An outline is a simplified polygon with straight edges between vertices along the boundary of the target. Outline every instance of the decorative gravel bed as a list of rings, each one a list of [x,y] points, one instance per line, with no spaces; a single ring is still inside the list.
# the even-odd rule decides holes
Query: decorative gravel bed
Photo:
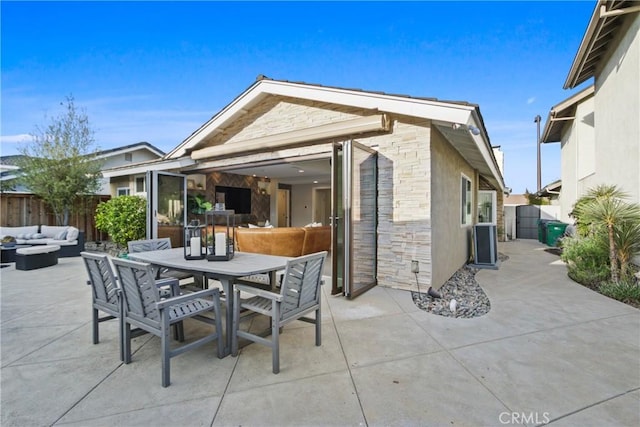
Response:
[[[472,318],[482,316],[489,312],[491,308],[490,300],[475,279],[475,276],[479,269],[465,265],[456,272],[437,292],[440,294],[441,298],[435,298],[431,296],[426,292],[412,292],[413,302],[421,309],[434,314],[448,317],[465,318]],[[509,258],[502,254],[499,254],[500,262],[505,261]],[[452,305],[452,300],[455,300],[455,311],[451,311]]]

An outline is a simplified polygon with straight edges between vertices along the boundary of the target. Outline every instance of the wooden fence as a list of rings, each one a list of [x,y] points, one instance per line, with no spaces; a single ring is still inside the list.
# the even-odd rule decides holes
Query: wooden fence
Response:
[[[0,226],[57,225],[55,217],[42,200],[36,196],[29,194],[12,194],[2,193],[0,196]],[[85,241],[105,241],[109,236],[105,232],[98,231],[95,225],[95,212],[97,205],[101,202],[109,200],[111,196],[90,196],[80,199],[70,215],[68,225],[73,226],[85,232]]]

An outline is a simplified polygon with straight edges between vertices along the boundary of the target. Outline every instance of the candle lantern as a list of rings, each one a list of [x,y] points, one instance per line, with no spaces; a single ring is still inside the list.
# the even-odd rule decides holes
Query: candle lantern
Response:
[[[234,255],[234,247],[233,230],[235,226],[235,210],[210,210],[205,213],[206,228],[211,231],[207,239],[206,250],[206,259],[209,261],[226,261],[232,259]]]
[[[184,258],[188,260],[200,259],[204,259],[206,255],[206,229],[197,219],[191,221],[184,229]]]

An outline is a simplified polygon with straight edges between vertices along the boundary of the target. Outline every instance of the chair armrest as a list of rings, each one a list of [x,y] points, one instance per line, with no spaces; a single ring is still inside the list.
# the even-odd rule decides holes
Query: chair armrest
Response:
[[[218,297],[219,299],[219,289],[215,288],[199,291],[165,299],[156,303],[158,309],[162,309],[166,307],[204,297],[211,296],[215,298]]]
[[[251,294],[257,296],[263,297],[272,300],[278,301],[278,302],[282,301],[282,295],[280,294],[254,287],[245,285],[233,285],[237,290]]]
[[[155,283],[157,287],[166,286],[172,286],[179,285],[179,283],[178,279],[172,278],[163,278],[161,279],[157,279],[156,278]]]

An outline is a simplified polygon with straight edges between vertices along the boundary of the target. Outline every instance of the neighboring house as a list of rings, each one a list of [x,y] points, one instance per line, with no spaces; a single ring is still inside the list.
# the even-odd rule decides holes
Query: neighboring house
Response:
[[[594,83],[553,107],[549,113],[541,140],[545,143],[561,142],[561,190],[560,194],[561,220],[571,222],[569,215],[575,202],[589,189],[601,184],[615,185],[630,195],[630,202],[640,203],[640,4],[632,1],[600,1],[597,4],[570,70],[564,88],[572,89],[592,78]]]
[[[15,165],[18,155],[0,157],[0,183],[2,191],[0,193],[0,226],[24,226],[41,224],[50,225],[57,225],[42,200],[32,194],[30,189],[12,182],[20,173],[20,169]],[[98,152],[97,157],[104,162],[103,169],[134,164],[160,158],[165,154],[152,145],[146,142],[138,143]],[[82,208],[71,216],[69,225],[74,226],[85,232],[85,238],[89,241],[102,239],[101,234],[96,230],[93,216],[84,214],[84,209],[93,209],[82,202]],[[112,194],[108,178],[102,178],[102,188],[97,192],[98,197],[91,201],[89,206],[109,198]],[[123,186],[114,190],[113,194],[127,194],[136,187],[134,182],[129,186]]]
[[[196,191],[214,203],[236,187],[251,189],[250,212],[238,216],[237,223],[261,223],[268,219],[278,226],[298,226],[315,221],[336,223],[332,252],[334,280],[348,282],[353,295],[377,282],[386,286],[416,290],[416,275],[411,272],[412,260],[419,260],[421,286],[438,288],[456,271],[469,260],[472,230],[481,213],[485,221],[502,226],[502,201],[506,189],[478,106],[470,103],[445,101],[268,79],[262,77],[165,156],[163,160],[105,171],[115,189],[123,182],[132,182],[149,170],[187,174],[189,193]],[[175,205],[178,199],[157,202],[159,211],[169,211],[162,221],[179,211]],[[314,179],[303,183],[298,178],[314,170]],[[179,227],[182,223],[167,221],[166,227]],[[156,236],[162,235],[163,227],[158,227]]]
[[[545,186],[536,193],[536,196],[544,198],[548,201],[550,205],[559,205],[559,197],[561,193],[562,185],[562,180],[557,180]]]
[[[96,152],[96,158],[103,162],[102,169],[110,169],[116,167],[130,165],[162,158],[165,153],[147,142],[141,142],[102,151]],[[20,169],[15,165],[16,161],[22,155],[0,156],[0,180],[4,184],[16,178],[20,173]],[[112,195],[110,184],[108,178],[103,178],[101,188],[97,193],[100,195]],[[5,193],[30,194],[30,190],[22,186],[18,186]],[[124,186],[116,190],[113,195],[129,194],[134,185],[128,187]]]
[[[136,164],[162,158],[165,153],[148,142],[137,143],[102,151],[97,154],[97,158],[103,162],[102,170],[106,170],[116,167]],[[136,185],[135,181],[115,189],[115,195],[128,195],[135,192]],[[102,186],[99,194],[104,195],[111,195],[112,193],[108,178],[103,178]]]

